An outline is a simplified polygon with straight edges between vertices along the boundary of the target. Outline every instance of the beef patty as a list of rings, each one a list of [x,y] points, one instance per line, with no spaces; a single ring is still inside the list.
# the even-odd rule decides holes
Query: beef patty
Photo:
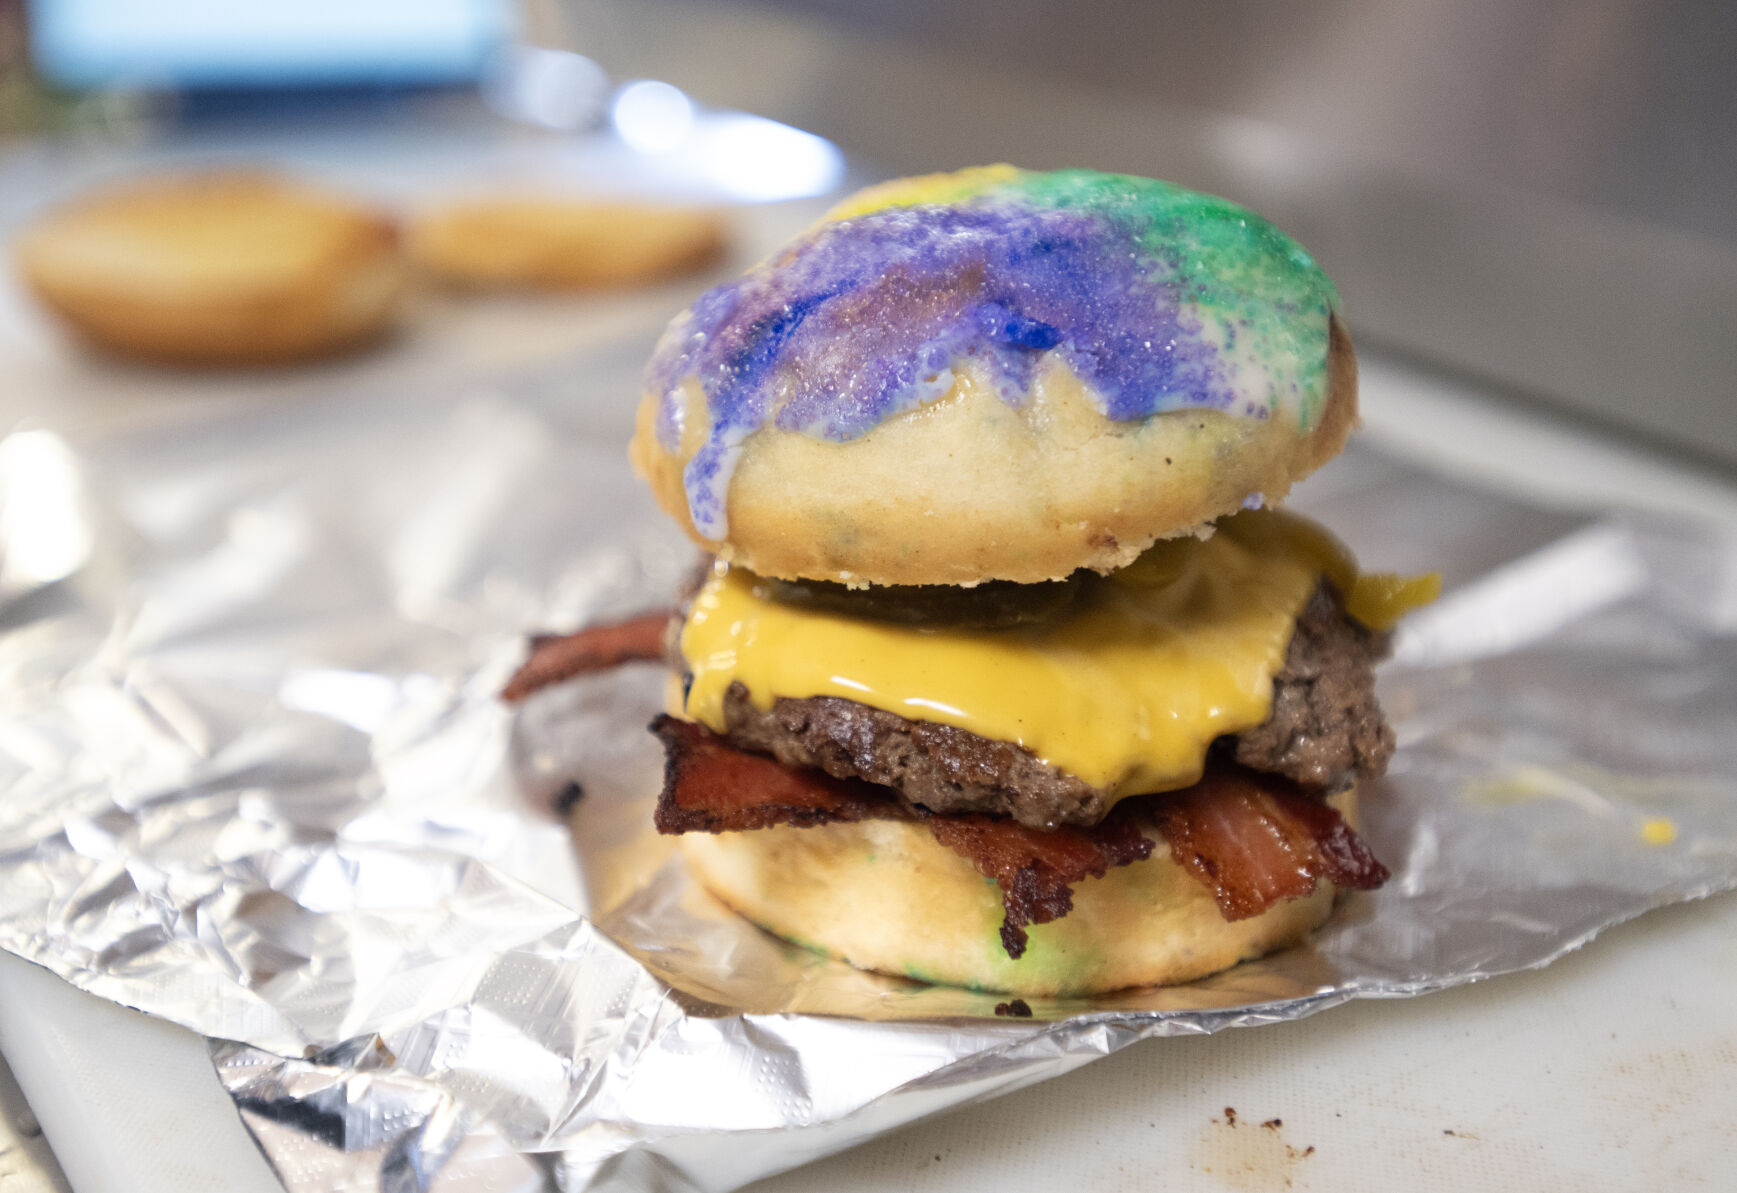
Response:
[[[727,692],[724,708],[728,740],[742,748],[767,753],[788,765],[817,767],[837,777],[853,777],[897,788],[911,801],[938,813],[985,812],[1007,814],[1034,828],[1097,823],[1108,809],[1110,792],[1047,764],[1019,745],[988,739],[952,726],[912,720],[839,697],[778,698],[770,710],[757,709],[739,682]],[[1350,619],[1333,587],[1323,580],[1300,615],[1282,668],[1275,676],[1271,716],[1262,725],[1223,741],[1238,762],[1253,769],[1282,774],[1310,787],[1329,792],[1383,772],[1395,742],[1374,697],[1374,667],[1387,653],[1387,638]]]

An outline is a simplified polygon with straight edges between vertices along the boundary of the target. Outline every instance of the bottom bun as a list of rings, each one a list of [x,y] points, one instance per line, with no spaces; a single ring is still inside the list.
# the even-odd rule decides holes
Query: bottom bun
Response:
[[[780,937],[862,968],[931,983],[1034,996],[1072,996],[1191,981],[1295,943],[1330,916],[1335,889],[1324,880],[1308,898],[1282,902],[1261,915],[1233,922],[1223,919],[1211,894],[1172,860],[1161,838],[1151,857],[1074,885],[1072,912],[1055,922],[1030,926],[1028,950],[1018,961],[1006,955],[998,935],[1004,916],[999,890],[966,860],[940,844],[923,824],[904,821],[871,821],[806,828],[782,827],[737,833],[687,834],[680,841],[690,869],[705,886],[742,915]],[[1355,826],[1355,792],[1334,795],[1330,802]]]

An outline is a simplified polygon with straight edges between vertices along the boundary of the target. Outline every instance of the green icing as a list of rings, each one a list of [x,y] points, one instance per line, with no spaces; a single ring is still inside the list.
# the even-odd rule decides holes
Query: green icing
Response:
[[[1192,301],[1218,320],[1225,335],[1250,341],[1269,366],[1288,361],[1296,363],[1284,379],[1297,385],[1299,425],[1313,425],[1326,394],[1326,357],[1319,351],[1319,330],[1297,316],[1306,312],[1337,313],[1341,305],[1337,288],[1301,245],[1258,214],[1228,200],[1161,180],[1081,169],[1067,169],[1042,173],[1024,172],[1015,179],[987,189],[986,195],[1018,196],[1040,207],[1080,210],[1115,223],[1138,244],[1142,252],[1165,263],[1178,296]]]

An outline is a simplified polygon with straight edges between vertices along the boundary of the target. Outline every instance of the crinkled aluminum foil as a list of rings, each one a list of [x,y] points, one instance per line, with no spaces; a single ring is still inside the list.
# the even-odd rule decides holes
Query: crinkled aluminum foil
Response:
[[[75,453],[88,483],[38,495],[94,532],[91,561],[75,577],[10,598],[0,652],[0,944],[89,990],[202,1032],[242,1116],[289,1189],[731,1188],[947,1107],[1051,1077],[1141,1038],[1295,1019],[1355,997],[1413,995],[1546,962],[1642,910],[1737,885],[1737,652],[1720,579],[1736,573],[1713,539],[1681,526],[1544,512],[1357,450],[1312,484],[1301,503],[1331,522],[1373,567],[1444,570],[1449,593],[1405,627],[1382,689],[1403,743],[1392,775],[1366,797],[1366,834],[1396,874],[1385,890],[1352,898],[1310,945],[1187,987],[1032,1003],[1031,1022],[995,1018],[996,997],[860,974],[760,935],[694,889],[648,823],[659,758],[643,727],[660,700],[661,677],[645,666],[572,683],[510,711],[493,697],[519,657],[523,633],[663,605],[693,558],[629,476],[621,450],[637,349],[477,392],[354,398],[105,442]],[[584,785],[570,828],[550,807],[570,779]]]

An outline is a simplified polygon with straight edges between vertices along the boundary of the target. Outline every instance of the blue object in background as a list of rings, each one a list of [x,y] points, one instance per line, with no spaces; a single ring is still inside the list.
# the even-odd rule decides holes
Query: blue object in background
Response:
[[[289,0],[261,3],[242,0],[33,0],[29,8],[32,56],[37,70],[50,82],[70,89],[118,85],[172,88],[248,88],[371,85],[405,86],[469,82],[481,77],[492,56],[514,33],[514,7],[506,0]]]

